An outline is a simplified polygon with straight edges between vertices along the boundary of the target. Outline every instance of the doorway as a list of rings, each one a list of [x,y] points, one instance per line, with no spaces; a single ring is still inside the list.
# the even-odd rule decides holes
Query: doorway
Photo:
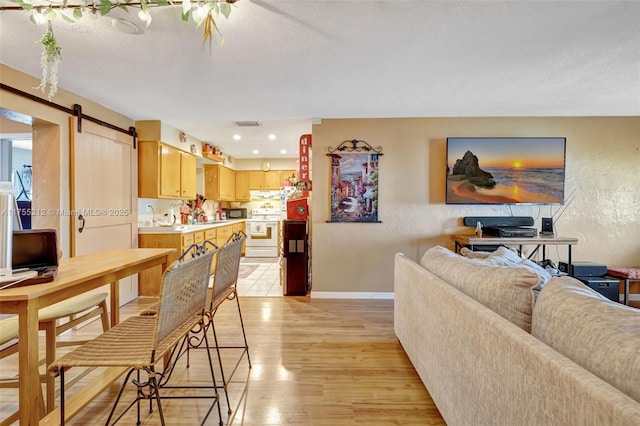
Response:
[[[278,297],[283,296],[283,291],[281,283],[280,258],[250,258],[242,257],[236,287],[239,296],[244,297]]]
[[[32,124],[8,119],[2,114],[0,125],[0,138],[1,142],[0,153],[0,181],[13,183],[14,198],[17,202],[22,229],[32,229],[31,217],[33,192],[32,141]]]

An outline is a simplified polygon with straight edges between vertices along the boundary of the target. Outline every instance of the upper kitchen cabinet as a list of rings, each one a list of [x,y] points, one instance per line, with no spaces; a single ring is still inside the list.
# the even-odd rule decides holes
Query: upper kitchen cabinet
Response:
[[[156,141],[139,141],[138,156],[138,196],[142,198],[174,198],[178,199],[195,198],[196,190],[196,157],[164,143]]]
[[[250,181],[249,183],[250,175],[250,171],[240,170],[236,170],[235,173],[236,186],[235,189],[235,199],[238,201],[250,201]]]
[[[264,181],[265,189],[270,190],[274,190],[280,189],[282,181],[281,178],[281,171],[275,170],[276,171],[268,171],[264,172]]]
[[[195,199],[197,191],[196,189],[196,185],[197,177],[196,179],[197,160],[195,156],[187,153],[181,152],[181,173],[180,178],[181,198]]]
[[[236,183],[236,178],[235,171],[224,166],[220,165],[205,165],[205,173],[204,194],[206,199],[218,201],[235,201]]]
[[[298,174],[296,170],[282,170],[281,173],[281,178],[282,182],[287,182],[285,181],[291,182],[290,178],[291,179],[294,178],[297,182],[297,178]]]
[[[178,131],[162,124],[159,120],[143,120],[135,123],[139,141],[138,156],[138,196],[142,198],[173,198],[178,199],[195,198],[196,192],[196,160],[195,156],[168,143],[167,140],[179,140],[181,135]]]
[[[250,170],[249,173],[249,188],[252,190],[278,190],[281,186],[281,171],[277,170],[267,171],[262,171]]]
[[[249,188],[252,190],[258,190],[265,189],[264,176],[264,171],[252,170],[248,172],[249,174]]]

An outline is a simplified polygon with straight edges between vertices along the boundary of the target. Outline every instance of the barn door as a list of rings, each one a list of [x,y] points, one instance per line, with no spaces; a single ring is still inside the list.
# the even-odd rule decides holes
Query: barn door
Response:
[[[137,154],[133,147],[133,139],[130,135],[95,124],[86,120],[82,121],[82,133],[77,132],[77,117],[71,117],[71,126],[71,208],[74,213],[71,217],[71,255],[76,256],[110,249],[137,247]],[[137,277],[130,277],[120,281],[120,302],[125,303],[137,297]]]

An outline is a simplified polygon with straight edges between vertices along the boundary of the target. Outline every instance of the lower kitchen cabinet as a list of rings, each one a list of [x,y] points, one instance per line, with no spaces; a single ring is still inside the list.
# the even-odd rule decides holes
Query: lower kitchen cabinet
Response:
[[[228,226],[224,226],[216,228],[217,232],[217,239],[216,237],[217,242],[216,244],[220,247],[224,246],[227,241],[232,234],[232,226],[234,225],[226,225]]]
[[[194,242],[194,237],[193,233],[184,234],[178,233],[160,233],[156,234],[139,234],[139,248],[175,248],[176,251],[168,255],[168,264],[170,265],[177,260],[182,253]],[[159,296],[162,277],[162,268],[159,266],[142,271],[138,275],[138,292],[140,296]]]
[[[160,233],[140,233],[138,239],[140,248],[175,248],[176,252],[169,254],[168,263],[170,264],[177,260],[183,252],[189,248],[192,244],[202,245],[206,239],[220,247],[224,245],[232,234],[239,231],[244,231],[244,223],[241,222],[193,232],[183,233],[178,232]],[[158,266],[139,273],[139,285],[138,292],[140,296],[158,296],[160,292],[160,285],[162,277],[161,267]],[[212,267],[212,273],[215,269],[215,261],[218,258],[214,256]],[[244,244],[242,254],[244,255]],[[207,245],[210,250],[211,246]]]
[[[212,242],[215,242],[215,237],[216,229],[194,232],[190,233],[169,233],[147,234],[139,234],[139,248],[175,248],[176,252],[169,254],[169,265],[177,260],[191,245],[195,244],[202,245],[205,239],[205,234],[213,232],[214,236]],[[140,296],[158,296],[160,293],[160,285],[162,277],[161,266],[139,272],[138,278],[139,286],[138,291]],[[193,247],[191,251],[196,250]]]
[[[241,231],[244,233],[246,233],[245,227],[245,223],[243,221],[242,223],[238,223],[231,225],[232,227],[232,233],[236,233]],[[245,254],[245,243],[247,242],[243,242],[241,251],[241,255],[244,256]]]

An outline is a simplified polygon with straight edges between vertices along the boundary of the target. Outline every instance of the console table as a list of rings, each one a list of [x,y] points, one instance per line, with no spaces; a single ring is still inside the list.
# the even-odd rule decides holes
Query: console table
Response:
[[[478,237],[474,235],[450,235],[455,244],[455,251],[457,254],[462,247],[468,246],[473,250],[474,245],[482,246],[483,245],[491,245],[518,246],[518,252],[522,257],[522,246],[527,245],[535,245],[536,247],[528,257],[529,259],[535,255],[540,248],[542,248],[542,257],[546,259],[546,245],[566,245],[568,249],[568,257],[567,262],[570,267],[572,260],[572,246],[578,243],[578,238],[561,237],[557,236],[551,237],[509,237],[505,238],[488,236]]]

